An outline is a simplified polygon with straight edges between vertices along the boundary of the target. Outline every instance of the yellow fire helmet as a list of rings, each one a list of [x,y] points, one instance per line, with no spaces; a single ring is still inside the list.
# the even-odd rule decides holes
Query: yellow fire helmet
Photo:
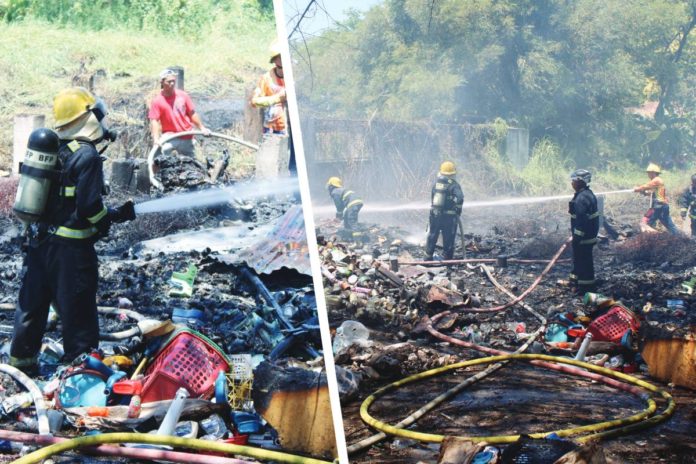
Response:
[[[453,162],[449,161],[445,161],[440,165],[439,174],[447,176],[456,174],[456,170],[455,165]]]
[[[335,187],[340,188],[342,187],[342,182],[340,178],[336,177],[332,177],[330,178],[329,178],[326,185]]]
[[[272,63],[275,58],[280,55],[281,55],[281,50],[280,43],[277,41],[279,40],[275,40],[270,44],[269,48],[270,58],[269,62]]]
[[[54,99],[53,110],[56,128],[62,127],[70,123],[89,111],[90,108],[95,105],[97,100],[93,94],[86,89],[81,87],[73,87],[62,90]]]
[[[646,172],[653,172],[658,174],[661,173],[661,170],[659,166],[655,163],[650,162],[646,169]]]

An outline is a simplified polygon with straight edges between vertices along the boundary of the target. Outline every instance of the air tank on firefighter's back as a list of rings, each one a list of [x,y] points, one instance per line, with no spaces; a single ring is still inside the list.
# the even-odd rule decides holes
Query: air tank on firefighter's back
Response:
[[[46,205],[52,180],[57,180],[56,168],[60,143],[58,135],[53,131],[47,128],[40,128],[33,131],[29,137],[26,154],[20,169],[20,178],[13,210],[20,220],[26,224],[36,222],[44,212]]]

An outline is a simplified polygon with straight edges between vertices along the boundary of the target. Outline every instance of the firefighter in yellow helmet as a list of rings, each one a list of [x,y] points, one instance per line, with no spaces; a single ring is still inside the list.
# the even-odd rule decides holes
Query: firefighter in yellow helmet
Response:
[[[634,192],[642,193],[651,197],[650,207],[642,219],[641,222],[653,228],[658,220],[668,231],[673,234],[680,234],[670,216],[669,203],[664,183],[660,176],[661,170],[657,164],[651,162],[646,169],[650,181],[643,185],[634,187]]]
[[[340,178],[336,177],[330,177],[326,184],[329,194],[334,202],[336,209],[336,219],[343,219],[345,229],[348,231],[353,231],[357,225],[358,221],[358,214],[363,206],[363,202],[353,191],[345,189]]]
[[[443,259],[452,259],[454,254],[456,233],[464,199],[464,195],[459,183],[455,180],[456,170],[454,163],[450,161],[445,161],[441,164],[439,172],[431,192],[431,205],[429,221],[429,230],[426,242],[426,260],[432,260],[438,238],[441,232],[443,239]]]
[[[49,186],[46,206],[41,214],[28,227],[28,246],[15,320],[13,339],[10,350],[10,364],[31,373],[36,371],[38,354],[41,346],[50,304],[54,302],[62,322],[65,360],[69,361],[81,354],[97,348],[99,332],[96,301],[98,265],[94,244],[98,239],[107,236],[111,223],[135,219],[133,202],[128,202],[116,209],[107,208],[102,201],[104,182],[101,157],[95,146],[103,140],[114,140],[114,135],[103,125],[107,107],[87,89],[76,87],[63,90],[54,99],[55,134],[57,134],[57,174]]]

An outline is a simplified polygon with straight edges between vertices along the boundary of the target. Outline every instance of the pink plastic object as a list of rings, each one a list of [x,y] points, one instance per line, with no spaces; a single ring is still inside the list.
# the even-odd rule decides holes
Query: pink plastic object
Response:
[[[188,391],[191,398],[197,398],[210,399],[214,393],[215,380],[221,370],[225,372],[229,371],[229,365],[223,354],[204,340],[189,332],[184,331],[175,336],[156,356],[148,367],[141,397],[142,403],[173,399],[178,389],[182,387]]]
[[[620,344],[624,333],[629,329],[637,333],[640,324],[637,318],[631,311],[624,307],[620,306],[613,306],[608,312],[592,321],[587,328],[588,332],[592,333],[594,341],[607,341]]]

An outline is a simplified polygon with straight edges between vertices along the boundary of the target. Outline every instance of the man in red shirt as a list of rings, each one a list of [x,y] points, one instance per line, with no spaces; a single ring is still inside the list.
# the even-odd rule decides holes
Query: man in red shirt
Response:
[[[155,145],[160,147],[162,154],[166,155],[171,154],[172,150],[176,150],[179,154],[191,157],[195,156],[193,141],[193,136],[189,135],[175,138],[164,143],[160,142],[163,135],[193,130],[194,126],[207,136],[211,133],[203,124],[199,116],[195,111],[194,105],[189,95],[184,91],[176,88],[176,72],[170,69],[165,69],[160,74],[161,93],[152,100],[149,110],[148,117],[150,121],[151,134]]]

